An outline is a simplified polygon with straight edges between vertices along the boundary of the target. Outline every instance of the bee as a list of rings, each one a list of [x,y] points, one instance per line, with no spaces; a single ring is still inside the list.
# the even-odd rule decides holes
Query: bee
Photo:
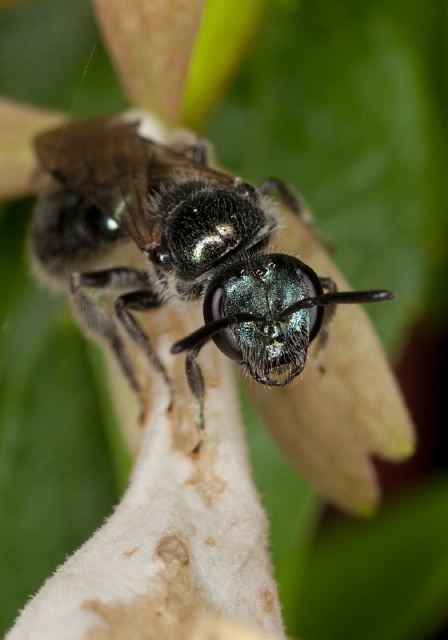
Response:
[[[256,188],[237,177],[210,167],[208,145],[199,139],[163,144],[141,135],[140,122],[109,117],[69,124],[38,136],[34,144],[41,169],[49,180],[38,202],[31,225],[30,242],[37,266],[50,278],[66,287],[79,317],[91,332],[109,343],[129,383],[141,400],[142,393],[121,336],[122,331],[144,351],[153,369],[164,378],[173,398],[173,385],[163,363],[135,315],[173,302],[202,303],[204,325],[172,346],[174,355],[186,351],[186,374],[189,387],[198,407],[198,429],[203,430],[204,379],[197,358],[202,347],[210,340],[228,357],[243,366],[256,381],[267,386],[286,386],[303,371],[310,343],[317,338],[319,349],[325,344],[328,322],[338,304],[367,303],[391,300],[395,294],[386,290],[339,292],[330,277],[319,277],[312,268],[294,256],[269,250],[279,222],[276,202],[270,195],[276,191],[279,200],[301,217],[304,211],[296,194],[280,180],[271,177]],[[119,246],[134,243],[145,260],[146,269],[140,270],[119,261]],[[93,297],[89,290],[116,291],[113,311],[108,313]],[[109,267],[98,269],[98,262],[107,256]]]

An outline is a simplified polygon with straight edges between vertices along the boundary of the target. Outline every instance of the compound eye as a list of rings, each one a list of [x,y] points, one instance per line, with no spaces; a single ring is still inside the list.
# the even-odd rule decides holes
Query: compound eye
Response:
[[[298,269],[298,272],[308,291],[307,297],[315,297],[321,293],[321,288],[320,281],[316,273],[308,266],[309,272],[302,269]],[[310,331],[309,329],[310,342],[313,340],[319,331],[321,326],[323,312],[321,307],[315,306],[309,309],[310,317]]]
[[[224,287],[218,283],[212,287],[206,295],[204,299],[203,312],[205,323],[225,317],[225,309],[226,295]],[[240,363],[244,360],[240,347],[230,326],[218,333],[212,338],[216,345],[227,357]]]

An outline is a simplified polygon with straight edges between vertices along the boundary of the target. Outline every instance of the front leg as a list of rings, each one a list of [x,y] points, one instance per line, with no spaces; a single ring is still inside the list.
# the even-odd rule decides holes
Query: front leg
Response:
[[[185,365],[187,379],[190,390],[196,401],[196,410],[195,414],[196,424],[199,432],[200,440],[198,447],[200,446],[205,429],[204,418],[204,404],[205,388],[203,374],[196,360],[196,359],[203,344],[193,348],[187,353]]]

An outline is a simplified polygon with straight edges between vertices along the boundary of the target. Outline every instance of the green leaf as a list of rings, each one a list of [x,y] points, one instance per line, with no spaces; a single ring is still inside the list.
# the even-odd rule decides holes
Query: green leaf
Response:
[[[118,111],[126,108],[128,104],[99,36],[89,0],[70,0],[70,6],[58,0],[34,0],[17,3],[0,10],[0,92],[2,96],[48,108],[63,111],[73,116],[90,116]]]
[[[195,45],[188,78],[184,103],[183,121],[189,128],[198,129],[236,70],[259,30],[267,9],[268,0],[246,0],[242,2],[238,0],[207,0],[200,30]]]
[[[442,477],[425,485],[403,499],[384,509],[378,518],[370,522],[347,525],[324,536],[317,543],[310,557],[296,619],[296,624],[288,631],[294,635],[312,640],[343,640],[360,637],[364,640],[415,640],[431,637],[446,619],[446,597],[448,586],[448,477]]]
[[[257,184],[273,174],[298,188],[314,210],[318,227],[334,249],[335,260],[357,288],[388,287],[398,293],[397,301],[387,307],[380,305],[368,309],[375,318],[389,347],[396,346],[402,340],[403,328],[420,312],[428,273],[422,240],[423,222],[434,204],[430,194],[433,183],[429,160],[437,151],[435,134],[426,125],[432,113],[432,100],[422,89],[425,84],[425,62],[409,26],[403,22],[399,8],[392,10],[389,3],[318,0],[303,2],[300,9],[274,5],[248,61],[209,121],[205,135],[215,142],[219,162]]]

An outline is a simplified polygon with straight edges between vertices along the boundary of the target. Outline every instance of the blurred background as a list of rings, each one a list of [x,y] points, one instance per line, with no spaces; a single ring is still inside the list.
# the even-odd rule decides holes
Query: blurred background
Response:
[[[390,288],[398,294],[396,302],[368,309],[394,364],[418,428],[419,453],[405,465],[378,465],[385,496],[379,515],[369,521],[356,521],[328,508],[271,443],[260,420],[242,395],[255,478],[271,523],[271,545],[288,634],[304,640],[334,640],[361,637],[365,640],[432,640],[448,637],[448,459],[445,367],[448,358],[447,233],[447,2],[440,0],[269,0],[254,3],[254,29],[237,71],[200,131],[214,144],[219,163],[256,184],[274,174],[301,191],[314,213],[317,226],[333,250],[334,258],[355,288]],[[118,434],[105,383],[101,358],[96,348],[85,341],[74,324],[66,301],[45,291],[30,279],[26,248],[26,232],[33,206],[32,197],[0,205],[0,635],[11,625],[16,614],[47,576],[103,522],[124,489],[131,462]],[[99,37],[89,0],[23,0],[0,4],[0,96],[83,117],[119,111],[129,107]],[[233,20],[238,21],[238,1],[212,0],[225,5]],[[217,51],[230,43],[216,40]],[[189,113],[188,124],[195,124],[195,113]]]

